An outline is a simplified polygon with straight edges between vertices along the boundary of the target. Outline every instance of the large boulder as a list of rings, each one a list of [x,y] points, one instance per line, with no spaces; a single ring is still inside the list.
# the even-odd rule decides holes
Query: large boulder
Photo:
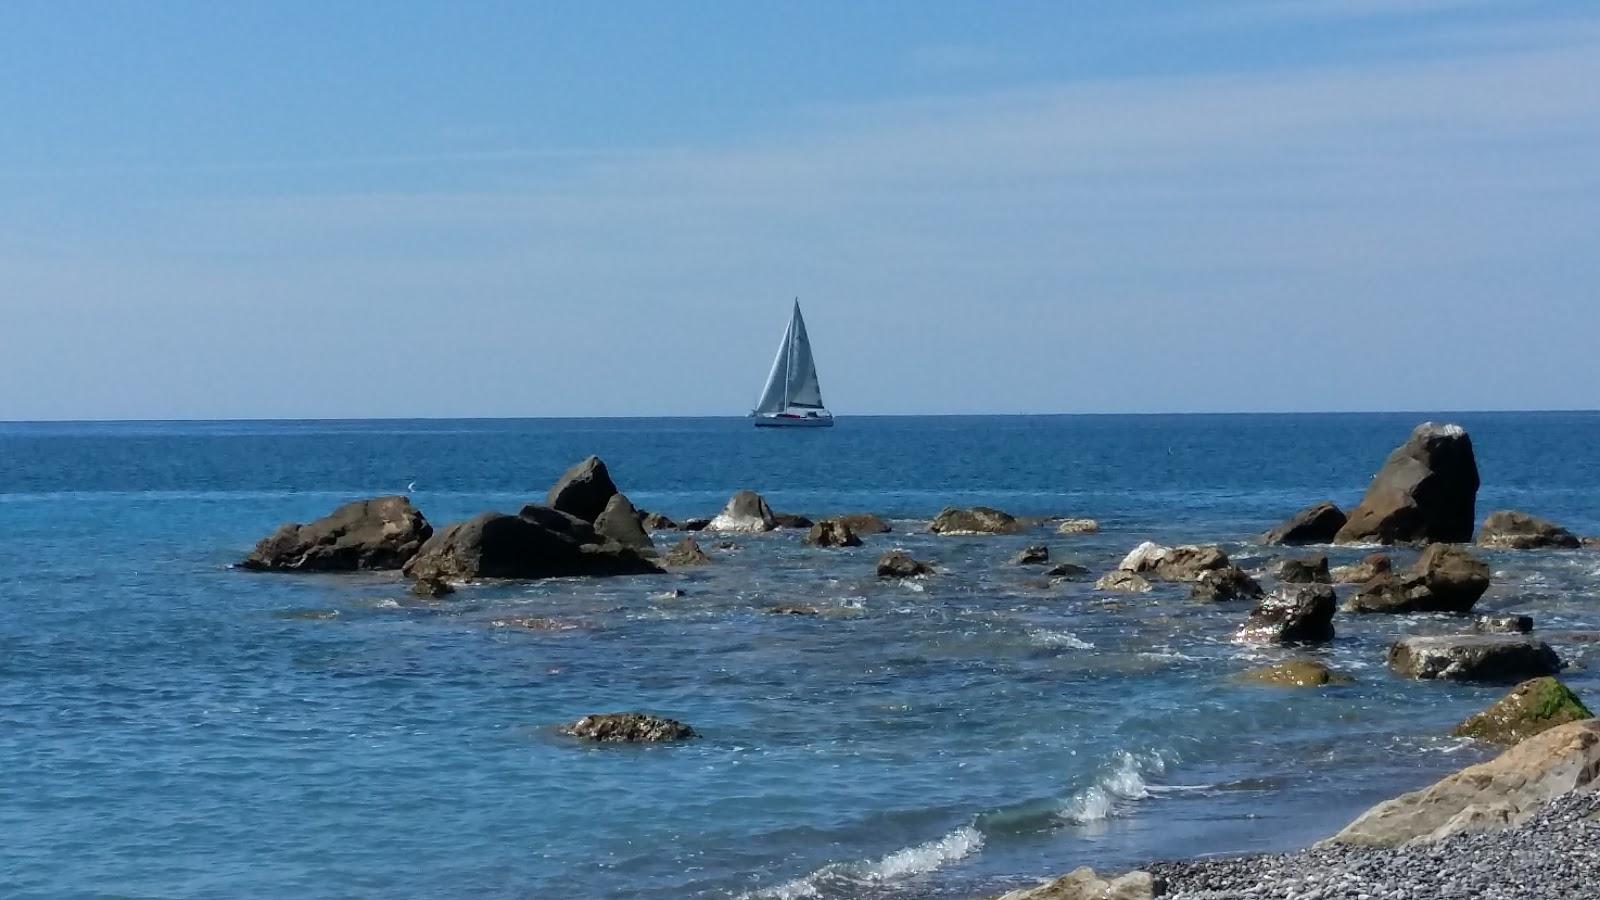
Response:
[[[1353,612],[1447,612],[1463,614],[1469,611],[1489,587],[1490,573],[1488,565],[1461,547],[1434,543],[1427,547],[1413,566],[1404,572],[1381,574],[1364,584],[1346,603],[1345,610]]]
[[[805,543],[821,547],[856,547],[863,543],[847,523],[839,519],[825,519],[813,525],[804,538]]]
[[[1571,532],[1549,521],[1520,512],[1507,510],[1493,512],[1485,520],[1479,532],[1478,543],[1481,547],[1525,550],[1549,548],[1576,549],[1581,545],[1580,539]]]
[[[1212,602],[1245,599],[1260,599],[1265,593],[1256,581],[1239,567],[1231,564],[1225,568],[1205,570],[1199,573],[1191,590],[1191,599]]]
[[[240,563],[241,568],[266,571],[342,571],[401,568],[433,534],[433,528],[405,496],[390,496],[346,503],[327,515],[308,524],[287,523],[258,543],[250,555]]]
[[[1108,879],[1097,875],[1090,867],[1081,867],[1066,875],[1036,887],[1014,890],[998,897],[993,900],[1152,900],[1163,892],[1165,887],[1162,881],[1141,870]]]
[[[1504,697],[1488,708],[1470,717],[1455,728],[1453,734],[1505,745],[1512,745],[1549,729],[1572,722],[1592,718],[1593,714],[1572,691],[1554,677],[1547,676],[1529,680],[1517,685]]]
[[[877,515],[868,513],[850,514],[831,517],[848,525],[852,531],[859,535],[889,533],[893,530],[888,523]]]
[[[1330,840],[1336,843],[1363,846],[1392,847],[1433,842],[1453,834],[1499,830],[1520,823],[1554,798],[1576,791],[1592,791],[1600,786],[1600,720],[1590,719],[1556,727],[1516,744],[1492,760],[1465,768],[1428,787],[1384,802],[1368,810]]]
[[[619,492],[611,496],[600,514],[594,519],[593,528],[597,534],[649,555],[654,554],[654,544],[642,521],[642,516],[625,495]]]
[[[876,568],[877,576],[885,578],[908,578],[931,574],[935,571],[931,565],[917,560],[904,550],[896,549],[886,553],[878,560]]]
[[[1237,640],[1250,643],[1275,643],[1286,644],[1327,642],[1334,638],[1333,617],[1337,608],[1336,596],[1330,586],[1318,584],[1284,588],[1262,600],[1250,614],[1237,634]]]
[[[706,526],[706,530],[740,532],[768,532],[778,527],[776,518],[764,498],[754,491],[740,490],[733,495],[720,513]]]
[[[1511,682],[1560,672],[1561,660],[1545,642],[1532,637],[1515,635],[1468,635],[1407,636],[1393,643],[1388,653],[1388,666],[1400,675],[1418,679],[1445,679],[1465,681]]]
[[[932,533],[960,535],[987,534],[1012,534],[1021,532],[1025,525],[1008,513],[992,508],[979,506],[968,508],[949,507],[942,510],[928,526]]]
[[[1226,553],[1216,545],[1186,545],[1167,547],[1148,541],[1139,545],[1123,559],[1117,568],[1157,580],[1191,582],[1198,581],[1205,572],[1228,569],[1232,564]]]
[[[587,715],[558,729],[561,733],[589,741],[637,743],[675,741],[696,737],[697,733],[689,726],[677,720],[640,712],[619,712]]]
[[[613,541],[599,541],[585,522],[547,507],[529,506],[516,516],[491,511],[452,525],[433,535],[404,567],[407,575],[417,579],[534,578],[573,576],[604,576],[660,573],[660,569],[636,552]]]
[[[1261,536],[1260,543],[1270,545],[1330,544],[1347,521],[1346,514],[1331,502],[1322,502],[1298,512],[1287,520]]]
[[[545,505],[592,523],[602,513],[611,497],[619,492],[612,480],[605,464],[599,457],[591,455],[568,469],[547,492]]]
[[[1279,562],[1274,569],[1274,573],[1278,580],[1285,583],[1310,584],[1314,583],[1331,584],[1333,581],[1326,556],[1319,555],[1311,557],[1285,559]]]
[[[661,561],[667,566],[677,568],[698,566],[712,563],[713,559],[705,552],[693,537],[684,537],[680,542],[669,549]]]
[[[1359,505],[1353,510],[1334,538],[1339,543],[1470,543],[1475,521],[1475,500],[1480,481],[1470,437],[1461,426],[1428,422],[1418,426],[1405,443],[1392,452],[1372,481]]]

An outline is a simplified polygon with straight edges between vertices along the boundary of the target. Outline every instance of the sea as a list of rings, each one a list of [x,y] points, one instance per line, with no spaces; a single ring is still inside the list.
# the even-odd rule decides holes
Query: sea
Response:
[[[1486,413],[850,418],[827,430],[756,430],[744,419],[645,419],[0,423],[0,895],[9,898],[967,898],[987,896],[1083,865],[1114,871],[1158,859],[1296,848],[1330,835],[1364,808],[1493,752],[1449,734],[1455,723],[1504,694],[1505,686],[1403,681],[1385,670],[1385,648],[1399,634],[1465,630],[1467,621],[1442,615],[1336,617],[1337,639],[1320,649],[1242,647],[1231,639],[1250,604],[1193,602],[1178,584],[1140,595],[1098,593],[1091,579],[1059,584],[1008,560],[1030,543],[1101,574],[1141,541],[1218,543],[1251,571],[1291,553],[1326,553],[1337,566],[1373,548],[1262,548],[1254,537],[1301,507],[1328,499],[1350,508],[1387,454],[1422,420],[1455,421],[1471,431],[1483,479],[1478,510],[1523,509],[1585,534],[1600,533],[1600,413]],[[700,537],[715,563],[666,575],[472,584],[439,601],[412,597],[395,574],[265,575],[233,566],[283,521],[308,521],[353,498],[406,493],[435,525],[539,500],[565,467],[596,453],[637,506],[679,519],[713,515],[736,489],[759,490],[780,513],[879,513],[895,529],[848,550],[805,547],[800,532]],[[1582,696],[1600,703],[1600,551],[1483,551],[1495,575],[1479,611],[1528,614],[1570,666],[1563,678]],[[646,746],[580,744],[555,728],[589,712],[644,710],[689,722],[699,739]],[[925,525],[942,507],[978,504],[1029,517],[1094,517],[1099,534],[1061,536],[1045,521],[1016,536],[936,536]],[[1348,686],[1298,691],[1240,683],[1239,672],[1293,656],[1311,656],[1354,678]],[[939,575],[901,582],[875,578],[876,557],[897,546],[938,565]],[[813,605],[818,615],[772,615],[781,604]]]

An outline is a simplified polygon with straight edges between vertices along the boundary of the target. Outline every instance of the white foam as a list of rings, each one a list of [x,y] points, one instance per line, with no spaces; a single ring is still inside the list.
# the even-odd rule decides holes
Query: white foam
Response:
[[[1055,630],[1036,628],[1028,632],[1029,642],[1042,647],[1054,647],[1085,650],[1094,648],[1094,644],[1081,639],[1071,632],[1066,630]]]
[[[1140,800],[1150,796],[1151,790],[1144,777],[1145,771],[1160,772],[1166,767],[1158,755],[1139,756],[1124,751],[1118,754],[1112,768],[1103,774],[1092,784],[1063,803],[1060,812],[1061,817],[1076,824],[1087,824],[1107,819],[1117,814],[1121,803]]]
[[[895,851],[873,861],[829,864],[808,876],[742,896],[751,900],[798,900],[822,896],[818,884],[824,881],[845,881],[860,884],[882,884],[932,872],[951,862],[963,859],[980,850],[984,842],[983,834],[971,825],[961,827],[938,839]]]

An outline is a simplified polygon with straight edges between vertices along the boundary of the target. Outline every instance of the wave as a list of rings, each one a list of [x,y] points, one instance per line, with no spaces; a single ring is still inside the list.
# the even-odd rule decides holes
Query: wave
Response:
[[[1059,809],[1058,816],[1068,822],[1081,825],[1102,821],[1120,813],[1127,803],[1148,798],[1152,792],[1145,778],[1146,774],[1159,774],[1165,770],[1165,762],[1160,755],[1155,753],[1140,755],[1124,751],[1118,753],[1112,765],[1089,786],[1066,800]]]
[[[751,900],[796,900],[821,897],[823,887],[865,886],[890,882],[933,872],[947,864],[970,856],[983,847],[984,835],[976,828],[970,825],[958,828],[938,839],[895,851],[875,860],[830,864],[807,876],[773,887],[742,895]]]
[[[1055,648],[1080,649],[1078,650],[1094,649],[1094,644],[1080,639],[1070,631],[1036,628],[1029,630],[1028,635],[1029,641],[1037,646]]]

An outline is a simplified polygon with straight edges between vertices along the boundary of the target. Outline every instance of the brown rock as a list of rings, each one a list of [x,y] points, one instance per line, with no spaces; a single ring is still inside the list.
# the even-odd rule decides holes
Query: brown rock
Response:
[[[1353,680],[1348,676],[1334,672],[1321,663],[1309,660],[1297,659],[1249,670],[1237,676],[1240,681],[1278,687],[1314,687],[1351,684]]]
[[[885,553],[878,561],[876,570],[879,577],[892,578],[908,578],[931,574],[935,571],[931,565],[917,560],[904,550],[896,549]]]
[[[1304,585],[1284,588],[1263,600],[1251,613],[1237,635],[1239,641],[1253,643],[1318,643],[1332,640],[1334,636],[1332,619],[1337,607],[1337,601],[1332,587],[1324,585]]]
[[[1270,545],[1295,545],[1331,543],[1338,532],[1347,523],[1346,515],[1335,505],[1330,502],[1323,502],[1300,511],[1283,523],[1262,535],[1259,543]]]
[[[1388,653],[1388,665],[1400,675],[1420,679],[1446,679],[1470,681],[1508,682],[1544,675],[1555,675],[1561,668],[1560,659],[1548,645],[1532,637],[1511,635],[1440,635],[1404,637],[1394,643]]]
[[[610,476],[605,464],[599,457],[591,455],[568,469],[548,491],[544,505],[592,523],[601,513],[607,503],[618,491]]]
[[[392,496],[351,502],[340,506],[327,516],[306,524],[286,524],[258,543],[250,555],[239,564],[241,568],[263,571],[341,571],[398,569],[407,563],[433,534],[433,528],[405,496]]]
[[[804,540],[808,544],[821,547],[850,547],[861,546],[862,542],[848,524],[839,519],[826,519],[811,526]]]
[[[1432,544],[1427,547],[1413,566],[1401,574],[1380,574],[1362,586],[1346,603],[1345,610],[1353,612],[1468,612],[1489,587],[1490,570],[1488,566],[1463,548],[1452,545]]]
[[[639,712],[622,712],[588,715],[559,729],[561,733],[594,742],[623,742],[632,743],[675,741],[697,737],[696,733],[690,726],[672,719]]]
[[[1549,521],[1517,511],[1496,511],[1487,517],[1479,533],[1478,544],[1483,547],[1521,550],[1551,548],[1576,549],[1582,542],[1571,532]]]
[[[1024,526],[1016,518],[1005,512],[987,507],[957,508],[952,507],[942,510],[929,526],[929,530],[938,534],[972,535],[977,534],[1013,534],[1022,531]]]
[[[1405,443],[1392,452],[1371,483],[1361,501],[1334,539],[1340,543],[1468,543],[1473,537],[1475,499],[1480,482],[1470,437],[1460,426],[1428,423],[1418,426]]]
[[[710,564],[714,560],[706,554],[696,540],[691,537],[684,537],[681,541],[672,547],[661,560],[668,567],[678,568]]]
[[[1109,880],[1101,878],[1090,867],[1081,867],[1066,875],[1033,888],[1020,889],[1002,895],[994,900],[1151,900],[1165,891],[1165,885],[1147,872],[1135,871]]]
[[[1457,726],[1453,733],[1458,736],[1471,737],[1504,745],[1514,744],[1554,727],[1594,717],[1590,711],[1575,694],[1554,677],[1539,677],[1519,684],[1507,695],[1487,709],[1472,716]]]

